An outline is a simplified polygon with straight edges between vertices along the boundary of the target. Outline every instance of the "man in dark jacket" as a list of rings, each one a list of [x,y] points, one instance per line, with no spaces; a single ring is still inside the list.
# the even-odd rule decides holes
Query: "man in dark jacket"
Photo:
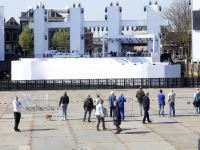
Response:
[[[118,101],[115,101],[114,104],[114,113],[113,111],[114,117],[113,115],[114,119],[114,125],[116,126],[117,130],[115,134],[119,134],[122,130],[120,127],[121,123],[121,114],[119,106]]]
[[[85,98],[85,100],[83,105],[84,111],[84,117],[83,121],[84,123],[86,118],[87,112],[89,112],[88,121],[88,122],[92,122],[90,120],[91,112],[93,108],[93,100],[88,93],[86,100]]]
[[[145,121],[147,117],[148,123],[150,123],[153,121],[150,121],[149,116],[149,112],[148,112],[150,108],[150,101],[149,96],[149,92],[145,92],[145,96],[143,98],[143,105],[144,113],[143,124],[146,124]]]
[[[142,110],[143,102],[143,98],[145,95],[142,87],[139,88],[141,89],[137,91],[136,96],[137,99],[139,104],[140,115],[142,116]]]
[[[69,96],[68,98],[66,91],[63,96],[61,96],[59,104],[59,108],[61,105],[61,114],[62,116],[61,121],[64,120],[68,119],[67,118],[67,107],[69,103]]]
[[[116,96],[115,96],[113,91],[112,90],[111,94],[108,99],[110,107],[110,116],[112,119],[112,114],[114,107],[114,103],[116,100]]]

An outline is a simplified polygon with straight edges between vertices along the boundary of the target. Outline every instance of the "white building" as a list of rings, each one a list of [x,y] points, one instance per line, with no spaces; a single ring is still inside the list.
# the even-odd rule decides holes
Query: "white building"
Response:
[[[5,59],[5,52],[4,47],[5,47],[4,32],[4,7],[2,6],[0,6],[0,61],[4,61]]]

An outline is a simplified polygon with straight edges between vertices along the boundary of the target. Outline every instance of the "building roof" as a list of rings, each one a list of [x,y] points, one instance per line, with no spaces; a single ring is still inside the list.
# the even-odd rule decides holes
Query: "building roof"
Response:
[[[5,26],[9,26],[11,24],[8,22],[12,21],[16,23],[13,25],[18,25],[19,27],[19,23],[14,19],[16,18],[12,17],[5,23]]]
[[[28,17],[28,14],[30,10],[31,10],[33,9],[29,9],[27,12],[23,13],[23,14],[20,18],[24,17]],[[48,13],[53,11],[56,12],[56,16],[59,17],[64,17],[52,9],[51,8],[48,12]]]

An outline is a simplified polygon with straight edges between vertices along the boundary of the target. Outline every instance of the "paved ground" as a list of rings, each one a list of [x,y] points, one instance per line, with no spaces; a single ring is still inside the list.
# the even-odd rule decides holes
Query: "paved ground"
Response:
[[[60,115],[57,119],[54,114],[52,121],[46,121],[44,117],[46,113],[36,113],[24,111],[22,114],[21,122],[19,128],[23,131],[20,133],[13,132],[13,111],[12,105],[4,105],[0,104],[0,149],[3,150],[55,150],[86,149],[91,150],[96,149],[101,150],[114,149],[125,150],[129,149],[140,150],[171,150],[180,149],[197,150],[197,140],[200,133],[200,117],[194,114],[195,110],[194,109],[188,110],[181,110],[177,108],[176,111],[177,116],[172,118],[167,117],[168,109],[168,105],[165,106],[165,117],[158,117],[157,113],[158,109],[157,101],[151,101],[150,117],[153,121],[153,124],[142,125],[142,116],[139,116],[138,104],[133,102],[133,116],[131,115],[131,111],[127,112],[125,120],[120,127],[124,130],[120,135],[113,134],[116,131],[111,118],[106,118],[106,125],[107,131],[101,131],[97,132],[95,129],[96,120],[93,111],[92,116],[91,123],[86,122],[82,122],[83,113],[82,102],[75,102],[78,101],[82,101],[86,94],[90,93],[93,98],[96,93],[100,94],[102,98],[107,98],[111,90],[83,90],[81,91],[67,91],[71,101],[75,101],[69,104],[68,111],[68,121],[60,121]],[[49,99],[58,100],[63,91],[42,91],[16,92],[0,92],[0,103],[12,102],[14,96],[23,93],[30,93],[33,97],[36,92],[39,100],[45,99],[45,93],[49,93]],[[193,96],[195,89],[175,89],[175,91],[179,97],[188,97]],[[126,97],[129,97],[135,99],[136,90],[114,90],[117,96],[122,91]],[[159,89],[148,89],[151,100],[155,100]],[[131,108],[131,103],[127,103],[125,109],[127,110]],[[164,94],[168,93],[169,89],[164,89]],[[60,109],[58,113],[60,114]]]

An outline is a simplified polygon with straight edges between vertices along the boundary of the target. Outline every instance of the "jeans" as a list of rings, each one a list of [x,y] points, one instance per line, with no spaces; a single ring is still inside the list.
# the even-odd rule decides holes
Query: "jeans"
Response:
[[[63,119],[64,117],[64,115],[66,119],[67,113],[67,105],[65,106],[61,106],[61,114]]]
[[[143,105],[143,103],[139,103],[139,107],[140,115],[142,115]]]
[[[164,114],[164,104],[159,104],[159,109],[158,113],[160,116],[160,112],[162,108],[162,112],[161,112],[163,116]]]
[[[200,114],[200,106],[198,107],[196,107],[196,114],[198,114]],[[199,113],[198,113],[198,109],[199,109]]]
[[[22,114],[18,112],[14,112],[15,123],[14,130],[18,130],[18,126],[20,121],[21,115]]]
[[[120,108],[121,113],[122,117],[122,122],[125,118],[124,113],[124,108]]]
[[[148,122],[150,122],[149,115],[149,111],[148,113],[149,110],[147,108],[145,111],[144,109],[144,115],[143,122],[144,124],[147,117]]]
[[[87,112],[89,112],[88,121],[90,121],[91,113],[92,109],[90,108],[85,108],[84,113],[84,117],[83,121],[85,121],[87,114]]]
[[[173,116],[175,116],[175,104],[176,103],[172,102],[167,103],[169,104],[169,114],[171,117],[171,112],[173,109]]]
[[[101,116],[96,116],[97,120],[97,123],[96,128],[99,128],[100,121],[102,121],[102,128],[105,129],[105,123],[104,118],[100,117]]]
[[[110,117],[113,117],[112,113],[114,109],[114,107],[110,106]]]

